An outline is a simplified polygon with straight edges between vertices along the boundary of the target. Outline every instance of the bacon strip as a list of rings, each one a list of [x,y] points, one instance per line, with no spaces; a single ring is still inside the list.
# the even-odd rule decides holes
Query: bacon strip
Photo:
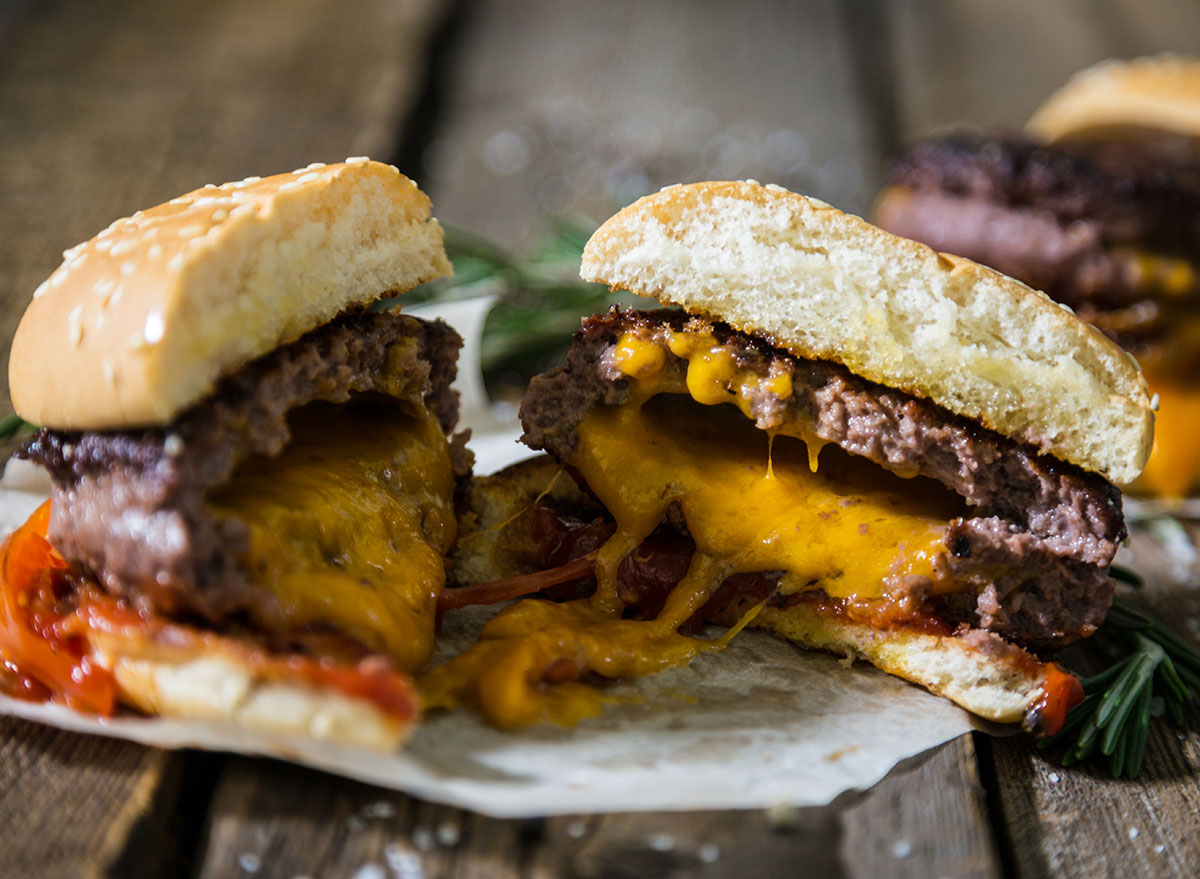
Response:
[[[596,553],[592,552],[568,562],[558,567],[532,573],[470,586],[443,590],[438,599],[438,614],[472,605],[486,605],[531,594],[550,587],[594,574]]]

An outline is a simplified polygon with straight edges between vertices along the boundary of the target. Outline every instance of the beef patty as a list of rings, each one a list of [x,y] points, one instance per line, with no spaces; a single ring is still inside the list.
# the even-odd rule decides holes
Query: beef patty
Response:
[[[762,375],[790,374],[792,393],[783,399],[771,392],[771,382],[758,383],[749,409],[760,429],[771,430],[798,423],[806,433],[866,458],[899,475],[930,477],[962,497],[975,515],[950,521],[944,554],[935,562],[966,586],[966,590],[931,600],[934,611],[947,621],[995,631],[1013,642],[1039,648],[1059,646],[1091,633],[1106,613],[1114,588],[1106,570],[1125,532],[1120,493],[1106,479],[1055,459],[907,393],[867,381],[836,364],[798,358],[725,325],[671,311],[625,312],[617,310],[585,320],[568,353],[566,366],[534,379],[522,405],[523,440],[533,448],[544,449],[569,465],[578,439],[577,426],[595,406],[621,406],[630,400],[632,381],[611,366],[611,352],[626,332],[645,337],[664,322],[676,331],[711,332],[720,345],[732,348],[741,368]],[[686,363],[667,351],[668,369],[684,370]],[[676,522],[676,531],[686,532],[686,523]]]
[[[228,480],[239,463],[251,455],[275,456],[289,443],[288,412],[313,402],[345,403],[355,397],[392,399],[412,413],[432,412],[448,434],[457,422],[458,394],[450,388],[462,339],[444,323],[423,321],[406,315],[362,312],[343,316],[250,363],[223,380],[213,394],[178,417],[169,427],[130,431],[69,432],[42,428],[20,454],[48,468],[53,484],[49,539],[74,568],[96,579],[112,593],[159,612],[217,623],[270,598],[252,583],[239,560],[246,550],[247,528],[234,518],[217,518],[205,503],[208,491]],[[462,434],[451,443],[456,473],[466,475],[471,465]]]

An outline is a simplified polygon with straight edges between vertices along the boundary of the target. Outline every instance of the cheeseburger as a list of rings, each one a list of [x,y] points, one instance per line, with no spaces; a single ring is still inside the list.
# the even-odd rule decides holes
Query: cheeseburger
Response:
[[[1047,297],[992,270],[890,234],[810,198],[754,182],[713,182],[669,188],[627,207],[597,230],[583,254],[582,277],[658,300],[674,310],[611,312],[585,320],[562,367],[534,379],[521,407],[525,443],[551,455],[474,484],[474,524],[460,539],[458,576],[478,580],[491,570],[507,579],[443,593],[445,608],[551,588],[566,602],[529,598],[500,612],[470,652],[431,673],[428,692],[434,704],[474,703],[504,724],[587,716],[606,698],[588,683],[652,672],[722,645],[747,623],[808,646],[865,659],[989,718],[1053,732],[1082,693],[1075,678],[1039,656],[1090,635],[1103,620],[1114,591],[1108,567],[1125,533],[1120,494],[1112,483],[1136,478],[1150,449],[1153,419],[1146,387],[1131,356]],[[732,627],[718,640],[689,636],[706,621]]]
[[[1200,61],[1169,55],[1124,62],[1109,61],[1079,73],[1033,115],[1024,133],[950,132],[912,143],[894,159],[875,209],[874,220],[889,231],[979,261],[1043,290],[1136,355],[1161,403],[1154,450],[1136,491],[1175,498],[1200,490],[1200,444],[1194,426],[1200,422],[1200,217]]]
[[[392,166],[355,159],[200,189],[117,222],[64,255],[64,262],[35,293],[14,338],[8,374],[16,413],[42,427],[21,453],[50,471],[52,499],[3,547],[0,632],[4,690],[104,714],[120,704],[149,714],[212,719],[384,748],[400,742],[416,718],[417,704],[409,677],[432,653],[435,602],[444,580],[444,557],[455,536],[454,488],[470,466],[461,443],[448,438],[457,418],[457,397],[450,389],[460,340],[448,327],[369,306],[450,271],[428,198]]]

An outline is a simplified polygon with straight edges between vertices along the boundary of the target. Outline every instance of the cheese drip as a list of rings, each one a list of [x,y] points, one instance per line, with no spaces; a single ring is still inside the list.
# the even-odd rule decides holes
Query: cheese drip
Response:
[[[250,528],[249,548],[243,560],[254,582],[274,594],[277,613],[254,621],[269,631],[297,631],[313,625],[331,628],[393,658],[401,669],[411,671],[425,665],[433,651],[435,603],[444,582],[444,555],[452,543],[457,529],[453,506],[454,475],[446,439],[435,416],[408,417],[397,406],[380,404],[348,406],[312,403],[289,418],[292,440],[280,455],[271,458],[255,457],[241,464],[231,480],[210,494],[210,505],[218,516],[236,519]]]
[[[701,609],[725,579],[738,572],[783,571],[782,590],[823,589],[834,597],[886,600],[887,587],[918,576],[931,593],[957,588],[935,571],[935,558],[944,551],[947,520],[960,511],[960,500],[923,480],[905,481],[866,461],[843,454],[828,456],[818,474],[812,470],[807,447],[790,437],[772,440],[729,406],[703,408],[677,394],[651,398],[662,384],[655,377],[666,362],[647,347],[632,349],[625,365],[647,376],[626,406],[595,409],[578,425],[578,447],[570,462],[616,520],[617,532],[597,551],[597,591],[592,598],[560,604],[528,598],[500,612],[484,629],[476,646],[428,674],[422,685],[427,707],[453,708],[465,702],[477,706],[493,723],[508,728],[545,720],[569,724],[602,711],[605,695],[579,680],[587,671],[612,678],[632,678],[690,662],[702,650],[722,648],[752,617],[748,616],[716,642],[680,636],[678,628]],[[616,576],[622,560],[651,534],[677,504],[697,547],[685,577],[673,588],[656,620],[621,619],[625,606]],[[733,361],[709,350],[696,379],[687,383],[708,399],[705,375],[718,373]]]

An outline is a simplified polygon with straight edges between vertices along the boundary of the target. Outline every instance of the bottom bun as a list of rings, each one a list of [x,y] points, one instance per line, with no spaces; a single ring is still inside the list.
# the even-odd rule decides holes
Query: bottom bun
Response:
[[[380,751],[391,751],[403,744],[416,724],[415,696],[412,715],[405,717],[386,712],[369,700],[286,673],[274,659],[229,638],[201,634],[182,627],[170,626],[168,636],[151,638],[96,632],[89,634],[92,659],[111,673],[119,689],[121,702],[147,714],[187,720],[223,721],[262,732],[298,735],[319,740]]]

